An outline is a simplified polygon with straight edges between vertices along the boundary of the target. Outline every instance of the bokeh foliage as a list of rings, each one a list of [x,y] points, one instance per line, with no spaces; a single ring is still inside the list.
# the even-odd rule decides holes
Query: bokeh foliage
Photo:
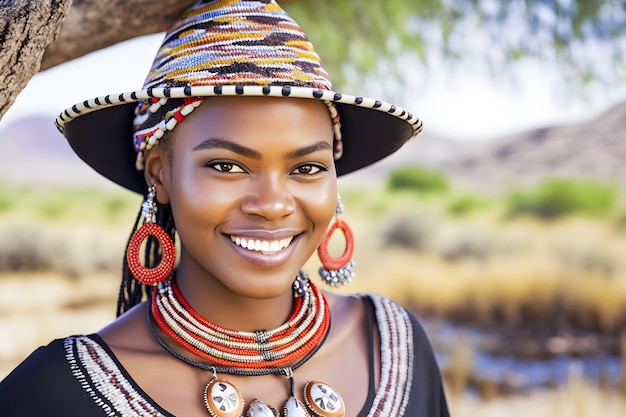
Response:
[[[395,191],[408,190],[420,193],[437,193],[446,191],[449,186],[448,179],[443,175],[437,172],[425,169],[416,165],[409,165],[396,168],[390,173],[387,184],[389,189]]]
[[[584,84],[598,76],[600,65],[591,53],[599,43],[608,47],[614,70],[616,66],[623,72],[626,28],[626,3],[622,0],[362,0],[355,1],[338,0],[279,0],[292,16],[302,25],[321,55],[336,84],[351,84],[352,76],[392,71],[399,77],[403,70],[398,68],[398,57],[407,54],[416,56],[425,64],[431,52],[442,53],[449,58],[466,57],[474,52],[467,45],[468,36],[480,32],[488,46],[479,52],[491,67],[500,67],[525,57],[554,58],[563,63],[563,69]],[[346,66],[351,67],[353,71],[346,72]],[[385,62],[392,65],[380,67]]]
[[[619,197],[620,190],[613,185],[596,183],[591,181],[578,181],[567,179],[549,179],[534,189],[516,190],[511,193],[508,198],[508,214],[512,216],[529,215],[548,220],[555,219],[571,214],[581,214],[593,216],[600,216],[605,215],[613,209]]]

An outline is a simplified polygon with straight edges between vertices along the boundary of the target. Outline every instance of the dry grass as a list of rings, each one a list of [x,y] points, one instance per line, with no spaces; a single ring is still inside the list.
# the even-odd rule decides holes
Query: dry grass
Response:
[[[119,270],[126,241],[131,226],[113,226],[106,224],[85,222],[80,219],[72,221],[66,220],[52,222],[39,219],[26,218],[22,216],[12,216],[7,218],[0,218],[0,271],[8,272],[15,271],[56,271],[67,275],[76,277],[96,271],[108,271]]]
[[[623,396],[594,387],[583,381],[571,381],[567,386],[559,390],[536,391],[528,394],[511,397],[499,398],[489,401],[484,401],[468,395],[456,398],[449,398],[450,414],[455,417],[500,417],[504,415],[508,417],[619,417],[626,415],[626,401]]]
[[[594,220],[576,219],[549,224],[525,220],[503,223],[484,217],[463,221],[432,217],[422,229],[418,245],[401,247],[384,244],[384,229],[390,224],[388,220],[375,221],[357,216],[348,219],[354,227],[358,245],[356,251],[357,277],[346,292],[379,292],[424,312],[432,312],[446,316],[470,307],[474,318],[480,321],[489,321],[496,314],[507,320],[549,319],[558,304],[559,313],[579,321],[581,325],[601,331],[616,330],[626,325],[626,265],[622,254],[626,252],[626,237],[607,226]],[[309,270],[317,268],[318,261],[312,258]],[[409,224],[406,230],[417,227]],[[458,255],[451,258],[452,251]]]
[[[3,336],[0,340],[0,380],[33,350],[48,343],[52,340],[74,334],[93,333],[115,318],[115,304],[118,282],[117,274],[105,273],[96,273],[78,278],[71,278],[59,273],[3,273],[0,277],[0,332]]]

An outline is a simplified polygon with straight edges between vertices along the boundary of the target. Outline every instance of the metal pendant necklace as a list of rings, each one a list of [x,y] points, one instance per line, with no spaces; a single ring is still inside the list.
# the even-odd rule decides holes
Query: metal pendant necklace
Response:
[[[178,359],[192,366],[213,373],[204,390],[204,404],[211,417],[244,417],[245,402],[239,388],[218,374],[228,374],[246,376],[281,375],[289,380],[289,397],[282,407],[282,417],[345,417],[345,405],[340,395],[329,384],[314,380],[306,383],[304,389],[304,404],[296,398],[294,390],[294,372],[314,355],[324,342],[330,329],[330,312],[324,296],[308,279],[305,273],[301,272],[294,282],[294,306],[288,320],[276,329],[251,332],[244,332],[223,328],[199,315],[184,298],[173,277],[160,283],[147,304],[147,322],[156,341],[169,353]],[[245,417],[280,417],[279,411],[255,398],[247,407]],[[210,365],[192,360],[173,349],[161,338],[155,328],[153,321],[172,340],[190,352],[215,365]]]

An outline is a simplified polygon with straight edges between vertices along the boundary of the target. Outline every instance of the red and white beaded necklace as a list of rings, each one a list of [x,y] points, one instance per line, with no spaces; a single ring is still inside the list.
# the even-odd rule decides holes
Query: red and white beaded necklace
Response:
[[[332,387],[320,381],[309,381],[304,388],[305,407],[294,395],[293,371],[310,359],[323,343],[330,329],[330,311],[323,293],[302,273],[294,283],[294,306],[287,321],[275,329],[246,332],[224,328],[208,320],[195,311],[183,296],[174,279],[168,279],[157,287],[148,306],[148,323],[157,342],[171,354],[190,365],[212,372],[212,377],[204,389],[204,403],[209,413],[214,417],[243,417],[245,402],[237,387],[225,379],[218,377],[218,373],[254,376],[274,374],[286,376],[290,383],[290,395],[282,409],[284,417],[340,417],[345,416],[345,406],[341,398]],[[246,417],[277,417],[281,414],[273,408],[256,399],[250,403],[246,413]],[[190,352],[211,364],[197,362],[180,354],[164,342],[152,325],[153,320],[170,339]]]

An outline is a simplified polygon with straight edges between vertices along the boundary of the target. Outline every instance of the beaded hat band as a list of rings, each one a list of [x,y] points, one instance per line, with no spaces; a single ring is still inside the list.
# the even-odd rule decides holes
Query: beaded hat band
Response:
[[[135,110],[133,143],[137,154],[136,170],[144,170],[144,152],[150,149],[164,136],[166,132],[170,131],[204,101],[205,97],[187,97],[183,99],[161,98],[152,98],[140,101]],[[329,101],[324,101],[328,108],[333,126],[334,139],[333,144],[334,160],[340,159],[343,154],[343,147],[339,114],[334,104]]]
[[[196,2],[167,32],[142,89],[134,92],[102,96],[79,103],[67,109],[57,117],[56,124],[79,156],[97,171],[113,181],[131,190],[143,193],[146,185],[142,173],[142,153],[156,144],[163,135],[185,119],[206,97],[223,96],[264,96],[321,100],[328,106],[334,127],[336,168],[338,176],[353,171],[385,157],[421,131],[422,125],[418,118],[400,107],[373,99],[336,93],[318,55],[302,30],[293,19],[272,0],[216,0]]]

